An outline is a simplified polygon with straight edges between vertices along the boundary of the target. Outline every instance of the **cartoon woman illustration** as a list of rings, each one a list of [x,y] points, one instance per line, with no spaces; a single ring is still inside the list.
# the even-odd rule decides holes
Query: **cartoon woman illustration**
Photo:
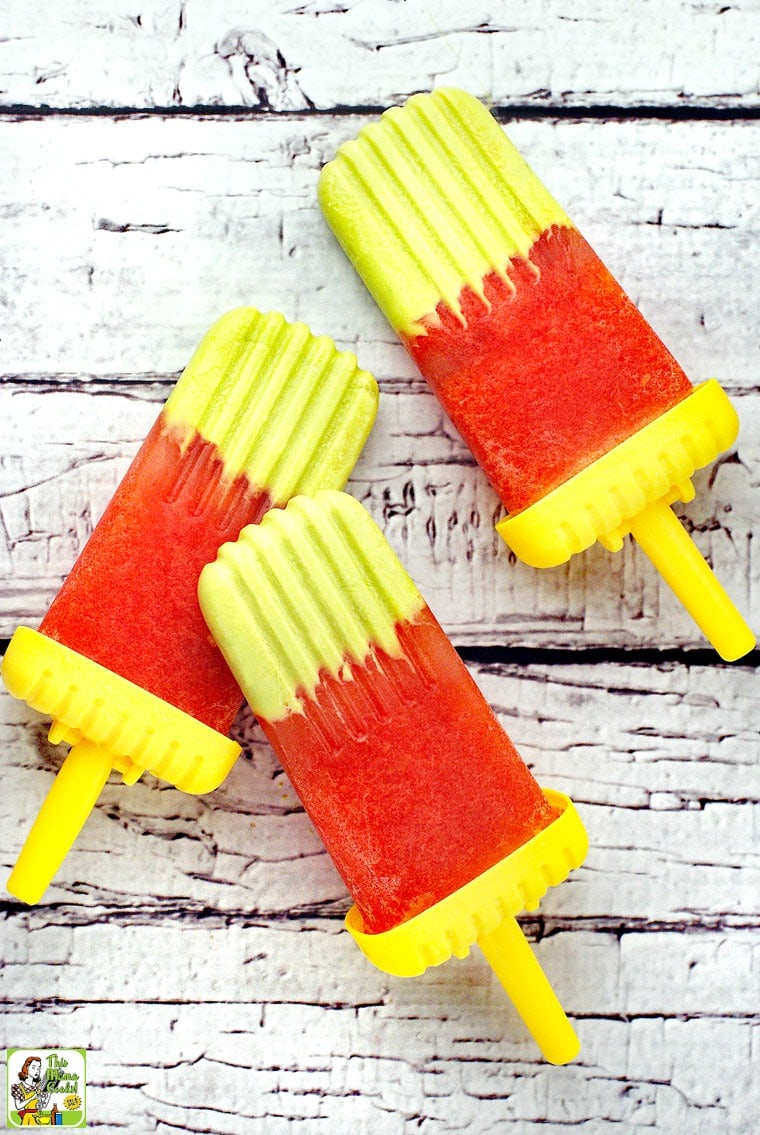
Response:
[[[50,1094],[42,1085],[42,1062],[39,1056],[29,1056],[22,1065],[19,1081],[11,1087],[11,1092],[16,1105],[22,1126],[37,1125],[54,1125],[57,1108],[53,1107],[50,1114],[41,1114],[48,1103]]]

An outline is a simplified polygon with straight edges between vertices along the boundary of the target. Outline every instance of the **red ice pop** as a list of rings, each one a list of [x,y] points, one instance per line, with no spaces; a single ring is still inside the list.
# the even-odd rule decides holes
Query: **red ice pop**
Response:
[[[492,483],[510,515],[497,528],[519,557],[536,566],[555,566],[598,540],[614,551],[631,531],[724,658],[738,658],[754,646],[753,635],[669,508],[675,500],[692,498],[691,474],[733,443],[739,426],[733,409],[715,380],[693,389],[682,369],[483,105],[464,91],[442,89],[392,109],[342,147],[320,175],[320,199],[325,215],[347,253]]]
[[[19,627],[7,651],[2,672],[10,691],[54,718],[51,740],[73,744],[9,880],[9,890],[27,902],[37,902],[71,845],[113,767],[131,784],[147,769],[190,793],[210,791],[225,778],[240,749],[227,735],[242,700],[241,690],[209,634],[197,600],[198,575],[224,542],[235,538],[245,525],[258,522],[271,506],[283,506],[293,493],[344,485],[371,427],[378,402],[375,380],[325,337],[315,338],[303,324],[288,324],[280,314],[240,309],[221,318],[203,339],[37,631]]]
[[[541,791],[438,623],[373,521],[357,501],[342,492],[319,492],[314,498],[299,496],[221,548],[217,560],[202,571],[199,587],[201,607],[214,636],[355,901],[347,926],[368,956],[392,973],[412,975],[455,954],[463,957],[477,939],[550,1060],[562,1062],[575,1056],[577,1040],[513,919],[524,906],[535,906],[549,883],[557,883],[582,860],[587,842],[576,813],[565,796]]]

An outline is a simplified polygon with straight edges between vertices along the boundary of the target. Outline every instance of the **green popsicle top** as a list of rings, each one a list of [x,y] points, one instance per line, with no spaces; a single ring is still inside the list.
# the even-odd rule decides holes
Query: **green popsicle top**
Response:
[[[403,108],[395,107],[340,147],[335,158],[322,169],[318,197],[327,221],[395,331],[411,337],[424,330],[419,320],[433,312],[441,301],[462,319],[459,296],[466,285],[483,298],[482,278],[494,270],[505,278],[506,265],[516,256],[526,257],[539,234],[553,225],[572,226],[568,217],[527,164],[484,105],[463,90],[443,88],[429,94],[412,96]]]
[[[254,712],[268,721],[278,721],[292,711],[303,712],[303,698],[311,697],[323,672],[350,680],[351,665],[363,662],[375,646],[396,658],[402,654],[396,630],[397,624],[415,617],[425,602],[370,515],[358,501],[343,492],[324,490],[313,497],[295,496],[284,509],[271,509],[259,524],[246,527],[236,542],[224,543],[215,562],[204,567],[199,579],[199,600],[206,622]]]
[[[277,312],[263,314],[253,308],[240,308],[221,317],[206,334],[164,406],[166,422],[186,431],[188,444],[195,431],[217,447],[224,462],[225,476],[231,480],[244,473],[251,485],[267,491],[273,504],[283,504],[294,494],[341,487],[349,477],[377,414],[378,390],[373,376],[359,367],[354,354],[339,351],[329,337],[313,335],[304,323],[289,323]]]

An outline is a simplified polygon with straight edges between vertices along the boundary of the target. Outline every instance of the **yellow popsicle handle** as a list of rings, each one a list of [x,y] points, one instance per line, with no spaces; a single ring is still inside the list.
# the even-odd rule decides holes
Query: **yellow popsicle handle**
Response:
[[[754,648],[755,638],[669,506],[673,501],[693,499],[692,475],[733,444],[740,428],[736,411],[717,381],[708,379],[679,402],[527,508],[501,520],[496,528],[519,558],[534,567],[558,566],[599,540],[611,551],[619,551],[630,531],[722,657],[733,662]]]
[[[755,636],[727,594],[678,518],[665,500],[659,500],[648,505],[630,524],[631,533],[668,584],[690,613],[707,638],[725,661],[733,661],[747,654],[755,646]]]
[[[32,906],[40,900],[81,830],[110,774],[113,766],[113,754],[86,739],[72,747],[58,773],[27,838],[7,884],[8,892]]]
[[[555,1065],[568,1064],[579,1054],[580,1041],[528,943],[516,918],[507,916],[494,931],[479,935],[478,944],[538,1046],[546,1060]]]

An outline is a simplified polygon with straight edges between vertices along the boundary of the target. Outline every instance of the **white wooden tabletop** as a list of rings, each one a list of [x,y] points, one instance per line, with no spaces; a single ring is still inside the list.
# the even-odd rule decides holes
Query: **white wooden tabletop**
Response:
[[[343,928],[347,893],[250,713],[241,710],[235,729],[246,749],[224,786],[195,799],[148,777],[130,789],[112,780],[42,904],[30,909],[5,896],[2,957],[3,1045],[87,1048],[89,1126],[108,1131],[426,1133],[559,1132],[750,1135],[760,1129],[759,700],[757,656],[723,665],[632,544],[615,556],[598,547],[559,569],[539,572],[516,563],[493,530],[498,501],[347,262],[321,217],[314,194],[319,170],[343,140],[407,95],[445,82],[482,96],[696,382],[715,375],[732,398],[743,423],[737,447],[696,477],[697,500],[677,510],[754,628],[760,627],[760,357],[757,313],[760,212],[760,4],[755,0],[437,2],[234,0],[11,0],[0,6],[0,478],[1,636],[41,618],[198,340],[221,312],[245,304],[278,309],[353,350],[381,383],[380,417],[348,488],[370,507],[540,782],[571,794],[592,841],[586,864],[521,922],[583,1041],[579,1060],[561,1069],[544,1063],[478,952],[409,980],[386,977],[364,960]],[[45,720],[2,694],[2,862],[7,874],[63,755],[47,741]]]

